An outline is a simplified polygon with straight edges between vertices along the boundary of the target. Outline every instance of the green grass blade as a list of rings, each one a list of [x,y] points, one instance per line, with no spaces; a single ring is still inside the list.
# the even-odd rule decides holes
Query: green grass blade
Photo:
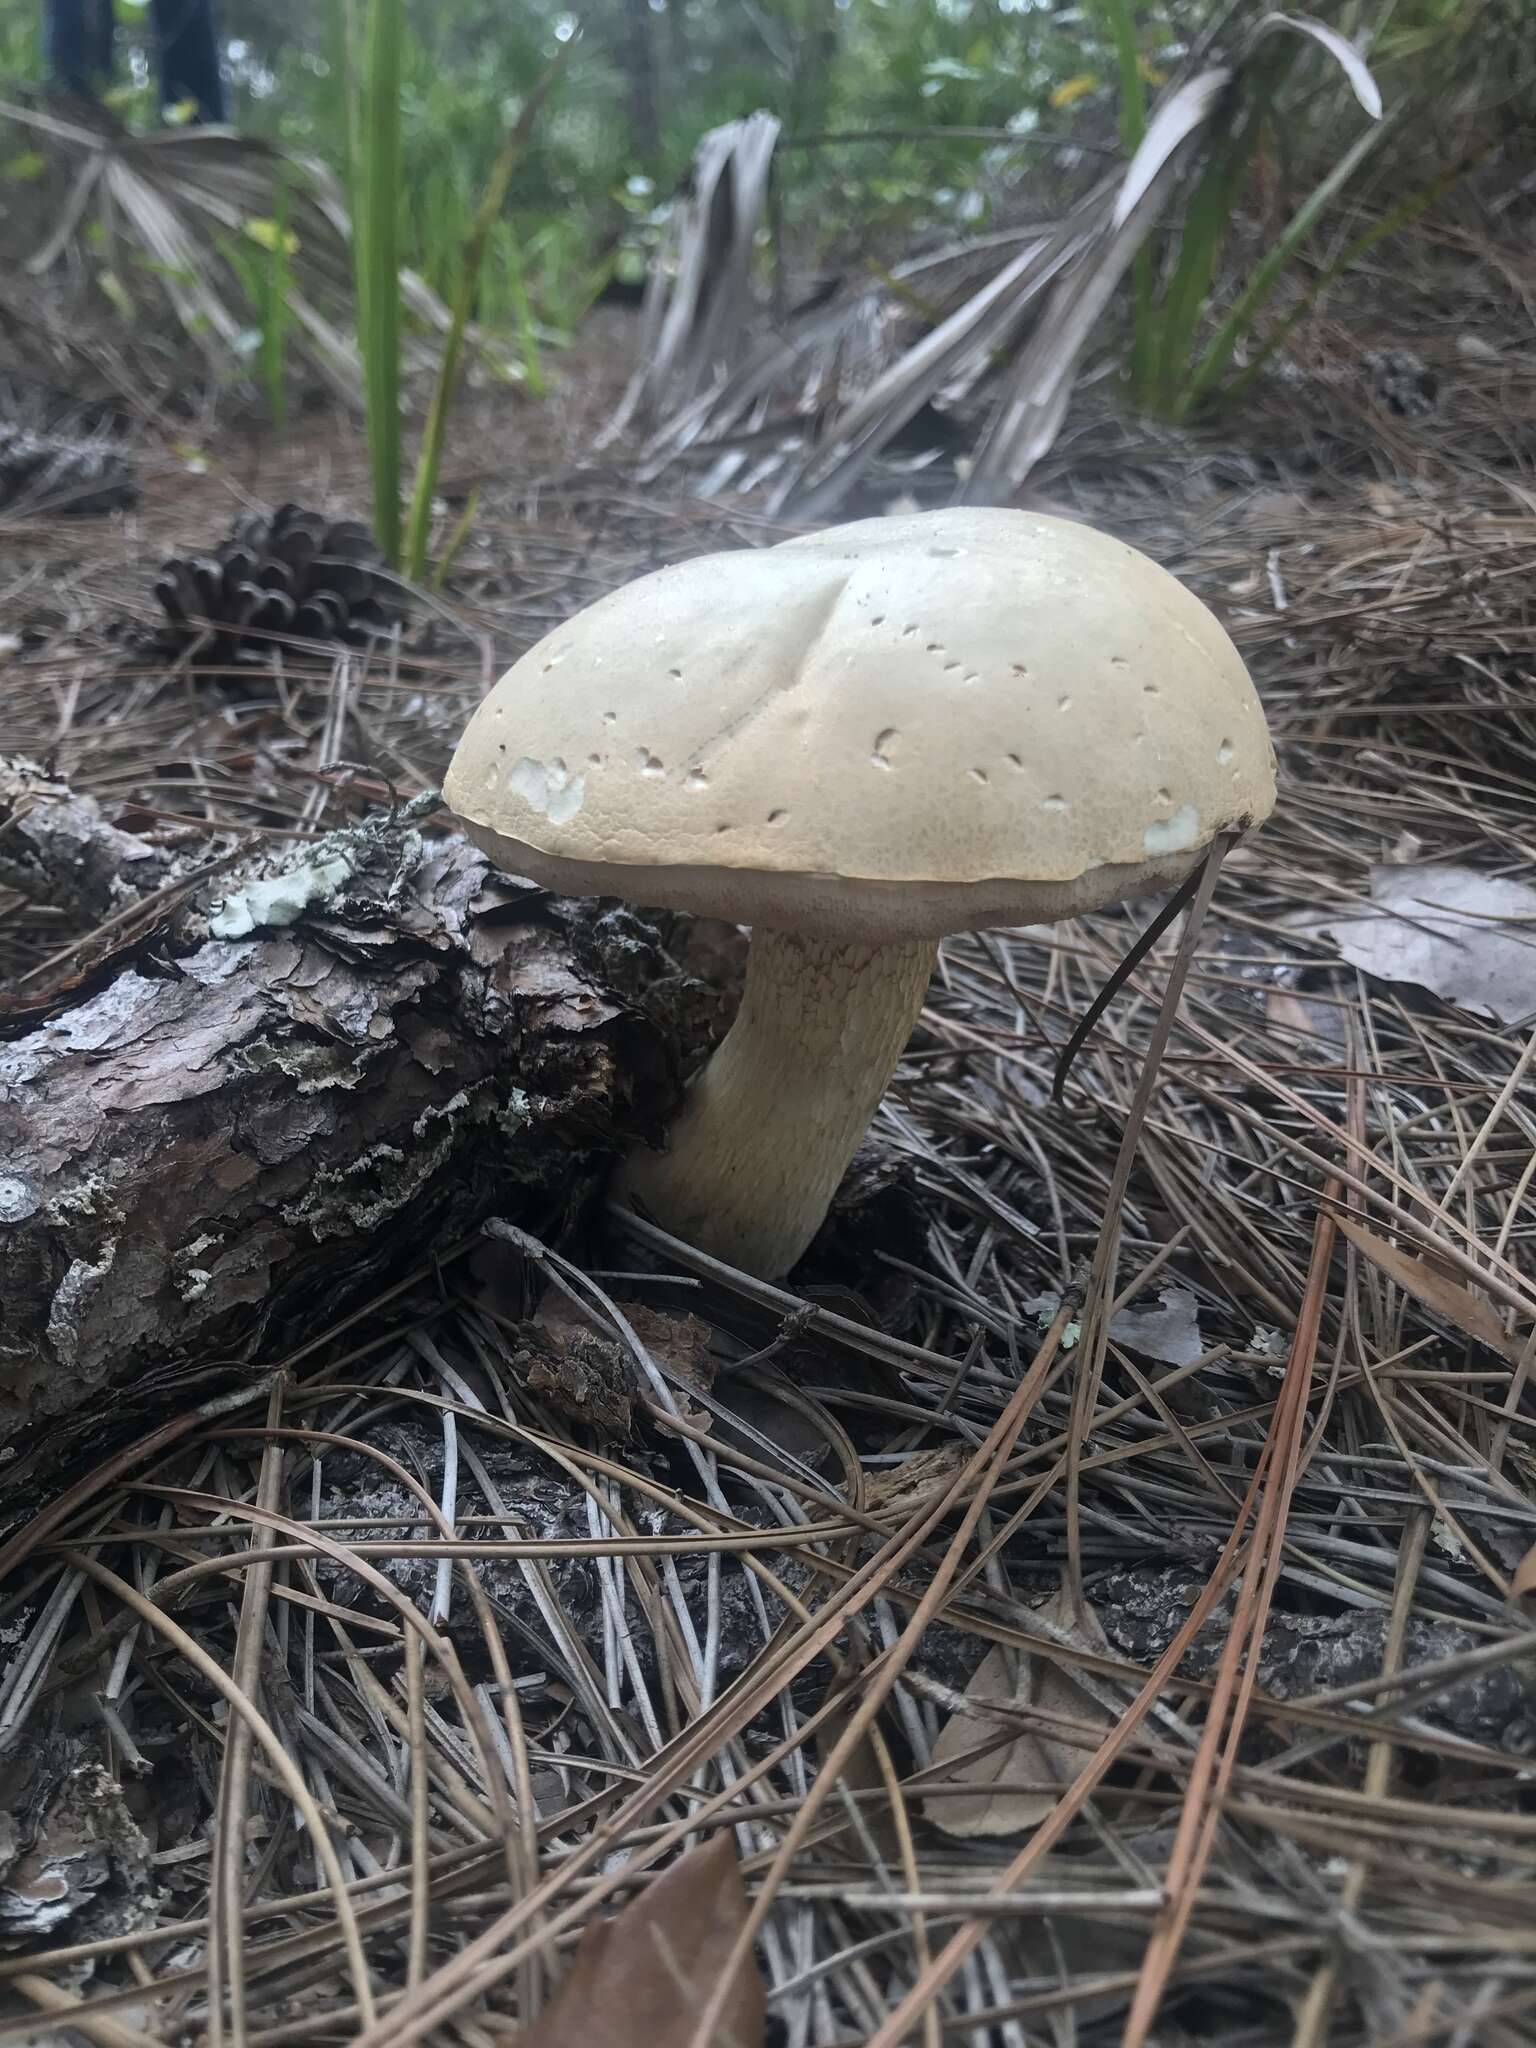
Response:
[[[1179,238],[1178,255],[1163,300],[1156,332],[1156,361],[1150,372],[1152,400],[1158,410],[1170,410],[1176,403],[1190,360],[1195,333],[1212,281],[1233,208],[1240,197],[1246,177],[1250,132],[1227,131],[1218,143],[1195,184]]]
[[[1186,414],[1194,409],[1215,389],[1237,346],[1250,331],[1259,312],[1295,252],[1330,203],[1395,123],[1385,120],[1364,131],[1349,150],[1313,188],[1254,273],[1187,380],[1180,410]]]
[[[360,197],[357,151],[358,112],[356,102],[358,76],[355,0],[330,0],[326,18],[327,106],[339,140],[338,152],[341,178],[354,219],[358,217]]]
[[[1120,89],[1119,129],[1122,145],[1128,160],[1140,144],[1146,128],[1146,101],[1132,0],[1099,0],[1098,8],[1115,47]],[[1133,402],[1142,403],[1148,388],[1154,352],[1156,312],[1153,288],[1153,253],[1149,244],[1137,251],[1133,264],[1133,323],[1130,379]]]
[[[1502,138],[1495,133],[1486,138],[1351,241],[1318,274],[1296,304],[1252,356],[1241,372],[1221,389],[1224,401],[1235,397],[1251,383],[1304,317],[1311,311],[1333,280],[1351,267],[1380,242],[1410,225],[1467,175],[1475,165],[1499,146]]]
[[[1115,47],[1120,91],[1120,139],[1127,157],[1132,156],[1143,138],[1146,126],[1146,105],[1134,11],[1129,0],[1099,0],[1098,10],[1103,17]]]
[[[268,270],[261,345],[261,368],[272,424],[279,433],[286,427],[286,398],[284,356],[291,280],[288,247],[289,190],[287,177],[280,165],[275,179],[272,248]]]
[[[450,317],[418,457],[406,533],[405,574],[418,581],[425,573],[434,498],[448,413],[456,390],[460,360],[490,233],[503,209],[512,172],[526,148],[544,102],[566,60],[568,43],[544,72],[525,103],[495,162],[462,253]]]
[[[1173,275],[1166,290],[1158,322],[1156,356],[1148,380],[1154,409],[1169,415],[1180,412],[1194,355],[1196,334],[1211,288],[1232,216],[1243,200],[1251,163],[1278,91],[1296,59],[1295,41],[1273,42],[1249,60],[1229,90],[1223,118],[1212,130],[1212,146],[1187,210]]]
[[[1134,157],[1147,130],[1147,89],[1141,77],[1141,50],[1137,44],[1137,19],[1129,0],[1099,0],[1114,44],[1114,60],[1120,74],[1120,144],[1127,160]],[[1157,306],[1153,301],[1153,255],[1150,242],[1142,242],[1130,270],[1130,395],[1137,404],[1143,401],[1157,344]]]
[[[362,93],[362,130],[358,157],[364,216],[354,232],[354,246],[360,253],[357,272],[360,345],[363,357],[368,439],[372,477],[376,537],[387,560],[397,566],[400,552],[400,365],[399,296],[400,92],[403,0],[370,0]]]
[[[521,244],[515,223],[505,221],[503,240],[506,286],[513,314],[526,388],[533,397],[543,397],[545,388],[535,323],[525,281]]]
[[[452,564],[468,534],[479,504],[480,493],[477,487],[469,493],[460,514],[448,536],[432,576],[432,587],[437,590],[442,589]]]

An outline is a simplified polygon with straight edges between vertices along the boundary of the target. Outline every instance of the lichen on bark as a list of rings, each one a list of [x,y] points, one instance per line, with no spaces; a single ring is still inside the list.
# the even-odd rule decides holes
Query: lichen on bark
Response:
[[[379,819],[299,851],[328,886],[284,891],[266,861],[181,904],[96,982],[16,1020],[0,1047],[0,1446],[64,1426],[98,1430],[97,1395],[120,1389],[112,1419],[168,1408],[180,1380],[217,1381],[261,1364],[473,1228],[488,1214],[560,1213],[622,1143],[658,1136],[680,1096],[677,976],[653,933],[627,913],[562,900],[495,871],[459,837],[423,838],[418,814]],[[216,934],[230,903],[282,912],[237,938]]]

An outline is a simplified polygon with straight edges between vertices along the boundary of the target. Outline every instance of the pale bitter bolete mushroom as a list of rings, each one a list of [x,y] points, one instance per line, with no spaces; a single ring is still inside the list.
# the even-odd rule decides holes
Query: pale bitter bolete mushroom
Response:
[[[646,576],[562,624],[509,670],[471,717],[446,779],[445,796],[476,842],[502,866],[566,894],[608,895],[749,924],[754,932],[739,1017],[693,1084],[664,1151],[631,1154],[620,1186],[672,1232],[760,1276],[787,1272],[814,1234],[910,1035],[944,934],[1063,917],[1182,881],[1217,835],[1263,820],[1274,804],[1274,760],[1260,704],[1238,653],[1209,610],[1171,576],[1132,548],[1072,521],[1007,510],[961,509],[864,521],[766,548],[695,559]]]

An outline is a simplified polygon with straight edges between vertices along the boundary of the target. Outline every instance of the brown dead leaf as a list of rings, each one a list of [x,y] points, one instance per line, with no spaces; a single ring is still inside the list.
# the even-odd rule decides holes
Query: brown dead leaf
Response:
[[[800,1465],[813,1470],[827,1467],[839,1442],[839,1434],[824,1406],[771,1363],[764,1363],[740,1375],[730,1374],[716,1386],[726,1412],[715,1416],[712,1431],[717,1440],[760,1458],[775,1449]]]
[[[1441,1272],[1426,1259],[1407,1253],[1348,1216],[1338,1216],[1338,1228],[1377,1269],[1426,1308],[1455,1324],[1460,1329],[1513,1363],[1518,1361],[1519,1349],[1507,1335],[1496,1312],[1464,1286]]]
[[[925,1816],[948,1834],[964,1838],[1016,1834],[1037,1827],[1055,1808],[1060,1793],[1049,1790],[993,1790],[1006,1781],[1067,1788],[1080,1772],[1088,1751],[1026,1730],[978,1755],[971,1754],[1000,1725],[987,1714],[958,1712],[942,1729],[933,1750],[933,1764],[947,1782],[976,1786],[975,1796],[946,1795],[924,1801]],[[989,1705],[1035,1707],[1046,1713],[1109,1727],[1104,1708],[1072,1678],[1069,1669],[1042,1651],[1021,1654],[997,1645],[987,1654],[966,1689],[966,1698],[981,1709]],[[1092,1610],[1074,1615],[1070,1594],[1065,1587],[1039,1611],[1042,1619],[1075,1636],[1081,1647],[1102,1650],[1109,1647]]]
[[[1303,1035],[1310,1035],[1313,1028],[1307,1008],[1295,994],[1283,988],[1271,988],[1265,995],[1266,1012],[1270,1023],[1282,1029],[1291,1030]]]
[[[527,1339],[512,1355],[511,1366],[528,1390],[557,1411],[607,1437],[623,1441],[632,1438],[632,1402],[627,1360],[620,1347],[589,1329],[571,1327],[556,1335],[533,1324],[525,1327]]]
[[[1413,983],[1462,1008],[1513,1026],[1536,1011],[1536,952],[1531,931],[1536,921],[1536,889],[1520,881],[1446,863],[1400,864],[1388,861],[1371,868],[1369,908],[1354,916],[1330,913],[1315,920],[1318,929],[1331,932],[1345,961],[1382,981]]]
[[[748,1902],[730,1834],[723,1831],[673,1864],[618,1914],[586,1927],[560,1991],[523,2040],[525,2048],[689,2048],[699,2016],[715,1988],[748,1915]],[[765,1986],[755,1963],[750,1960],[737,1976],[712,2039],[715,2048],[760,2048],[765,2024]]]
[[[598,1335],[600,1326],[559,1289],[551,1286],[543,1295],[531,1320],[555,1345],[563,1347],[574,1334]]]
[[[1525,1553],[1514,1571],[1511,1582],[1511,1594],[1516,1600],[1536,1601],[1536,1544]]]
[[[1339,1011],[1335,1006],[1307,1000],[1304,996],[1286,988],[1274,987],[1267,991],[1265,997],[1266,1013],[1271,1024],[1280,1030],[1334,1044],[1341,1042],[1344,1031]]]
[[[524,1347],[513,1361],[529,1388],[562,1412],[621,1440],[632,1435],[632,1398],[653,1395],[626,1346],[600,1331],[591,1319],[559,1290],[547,1291],[532,1322],[522,1325]],[[710,1416],[687,1396],[686,1388],[708,1393],[714,1381],[715,1362],[710,1353],[711,1330],[693,1315],[670,1315],[636,1301],[617,1303],[643,1345],[676,1390],[681,1414],[689,1421],[707,1427]]]
[[[965,1445],[957,1443],[915,1453],[902,1459],[900,1463],[875,1472],[866,1481],[865,1502],[868,1512],[899,1526],[926,1507],[947,1488],[965,1462],[969,1451]]]
[[[858,1800],[865,1833],[888,1863],[899,1861],[902,1841],[888,1799],[877,1796],[888,1792],[889,1784],[873,1734],[867,1730],[845,1761],[840,1775],[841,1785]],[[828,1695],[842,1687],[843,1696],[818,1728],[816,1738],[818,1758],[823,1767],[864,1697],[856,1679],[850,1685],[846,1677],[835,1679]],[[829,1809],[835,1812],[841,1802],[834,1797]]]
[[[717,1365],[710,1351],[712,1333],[708,1325],[690,1314],[673,1315],[638,1302],[620,1302],[619,1306],[639,1339],[678,1394],[681,1413],[690,1422],[708,1427],[709,1413],[688,1399],[683,1388],[705,1393],[712,1391]]]

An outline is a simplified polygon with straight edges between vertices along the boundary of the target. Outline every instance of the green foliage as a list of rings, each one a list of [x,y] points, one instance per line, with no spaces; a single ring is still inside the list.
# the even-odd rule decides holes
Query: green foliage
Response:
[[[365,406],[377,540],[388,562],[397,566],[400,552],[400,243],[399,220],[403,0],[368,0],[367,33],[359,101],[360,123],[352,210],[359,338],[364,370]]]
[[[764,106],[785,124],[774,193],[785,244],[798,259],[842,269],[893,262],[918,233],[986,228],[991,209],[1043,218],[1082,190],[1085,172],[1133,152],[1165,82],[1237,48],[1275,0],[656,0],[604,0],[592,11],[563,0],[440,0],[431,7],[375,0],[221,0],[237,126],[328,164],[347,193],[358,227],[354,264],[381,543],[398,531],[400,321],[396,263],[420,273],[462,324],[499,338],[537,392],[548,346],[573,332],[610,276],[635,277],[656,237],[658,217],[705,129]],[[1128,385],[1135,404],[1175,417],[1216,403],[1248,373],[1282,286],[1290,304],[1316,280],[1316,226],[1380,177],[1410,125],[1370,141],[1324,54],[1277,35],[1245,67],[1163,229],[1135,255],[1128,288]],[[1536,0],[1312,0],[1324,20],[1365,47],[1390,103],[1429,105],[1446,128],[1507,83],[1536,23]],[[1287,226],[1235,301],[1220,302],[1232,222],[1252,207],[1260,173]],[[242,263],[268,405],[280,414],[285,341],[276,256],[260,276]],[[503,187],[494,217],[483,217],[488,181],[532,83],[561,46],[570,59]],[[119,114],[150,126],[146,10],[119,8]],[[0,0],[0,69],[37,77],[39,0]],[[1091,154],[1066,176],[1050,145],[1067,136]],[[302,321],[287,327],[286,353],[306,345]],[[23,184],[25,154],[0,172]]]
[[[487,238],[470,319],[509,336],[527,371],[545,334],[568,335],[609,275],[637,268],[655,236],[651,209],[675,187],[703,130],[761,106],[779,115],[787,134],[775,177],[786,241],[802,257],[823,249],[828,263],[894,258],[915,232],[986,228],[993,203],[1048,211],[1062,188],[1045,144],[1068,134],[1099,150],[1133,147],[1155,92],[1216,31],[1218,46],[1236,45],[1267,7],[1259,0],[1078,0],[1078,5],[1006,0],[670,0],[639,9],[623,0],[580,11],[567,0],[444,0],[405,11],[400,44],[400,257],[448,301],[483,187],[517,107],[561,40],[571,41],[570,62],[509,185],[503,214]],[[1187,245],[1150,247],[1134,266],[1134,386],[1140,401],[1167,409],[1202,337],[1227,222],[1250,196],[1254,164],[1279,147],[1298,165],[1331,161],[1342,102],[1321,53],[1271,51],[1271,95],[1298,65],[1297,89],[1266,114],[1260,80],[1244,91],[1252,116],[1233,114],[1229,145],[1197,197]],[[353,0],[224,0],[223,19],[241,54],[234,66],[241,127],[268,128],[324,157],[344,180],[356,122],[343,53]],[[1475,43],[1488,0],[1314,0],[1315,9],[1343,32],[1370,42],[1377,71],[1430,76],[1448,42]],[[661,141],[655,156],[636,128],[636,36],[648,60]]]
[[[1456,82],[1468,83],[1466,31],[1478,11],[1474,0],[1383,0],[1374,41],[1362,7],[1335,10],[1367,50],[1377,79],[1396,77],[1404,91],[1389,115],[1364,127],[1343,71],[1316,40],[1279,32],[1251,45],[1205,138],[1199,174],[1161,243],[1138,251],[1128,383],[1134,405],[1176,419],[1216,408],[1244,388],[1326,286],[1373,245],[1420,214],[1462,176],[1471,157],[1440,172],[1312,275],[1293,311],[1265,337],[1261,331],[1278,288],[1308,257],[1316,230],[1363,169],[1413,126],[1408,117],[1416,102],[1449,112]],[[1266,153],[1291,179],[1312,167],[1287,220],[1211,330],[1212,307],[1222,260],[1233,224],[1252,206],[1254,171]],[[1122,131],[1128,144],[1145,119],[1140,84],[1128,63],[1136,32],[1131,0],[1100,0],[1122,53]],[[1474,89],[1486,91],[1493,68],[1487,51],[1469,67]]]
[[[285,346],[289,323],[292,282],[291,260],[298,248],[297,238],[288,228],[288,182],[280,169],[275,182],[273,216],[248,218],[239,237],[226,237],[225,252],[254,312],[257,360],[270,420],[280,432],[286,424]]]
[[[1279,97],[1296,65],[1318,55],[1315,45],[1287,35],[1271,35],[1244,54],[1202,139],[1200,169],[1160,248],[1150,242],[1136,252],[1128,383],[1133,404],[1146,411],[1177,419],[1214,402],[1234,354],[1248,339],[1268,300],[1324,212],[1383,137],[1382,126],[1368,128],[1322,173],[1207,344],[1200,343],[1218,268],[1232,225],[1248,202],[1252,169],[1263,137],[1280,116]],[[1131,154],[1147,126],[1142,57],[1132,0],[1099,0],[1119,56],[1122,141]]]
[[[290,259],[297,241],[288,231],[288,197],[286,180],[279,175],[266,274],[266,300],[263,308],[261,369],[273,425],[280,431],[286,424],[286,397],[284,375],[284,348],[290,293]]]
[[[1278,281],[1326,210],[1371,152],[1379,146],[1385,131],[1378,127],[1365,130],[1326,175],[1318,180],[1260,263],[1204,350],[1187,361],[1178,388],[1176,409],[1184,414],[1212,401],[1239,345],[1248,340]]]
[[[501,148],[458,259],[458,271],[451,303],[451,321],[443,342],[439,368],[419,452],[405,541],[405,574],[418,580],[426,571],[432,513],[447,417],[455,391],[460,361],[488,245],[496,228],[506,226],[501,217],[513,171],[527,148],[541,108],[560,66],[558,58],[529,96]],[[524,363],[536,391],[541,389],[531,327],[525,316]]]
[[[8,79],[37,77],[41,69],[41,37],[42,9],[28,0],[6,0],[0,7],[0,76]]]
[[[359,129],[358,84],[361,73],[357,0],[323,0],[324,56],[315,61],[316,92],[323,129],[331,141],[330,159],[332,168],[351,204],[355,204],[360,185],[358,161],[358,133]],[[301,139],[312,147],[314,138],[306,134]]]
[[[1175,243],[1166,261],[1161,292],[1138,291],[1132,358],[1131,398],[1142,409],[1175,417],[1187,410],[1192,398],[1189,383],[1197,335],[1230,226],[1245,197],[1252,157],[1272,93],[1272,57],[1234,88],[1207,146],[1204,162],[1173,235]],[[1143,251],[1144,280],[1150,277],[1153,251]]]
[[[458,253],[510,119],[551,53],[583,17],[566,72],[508,189],[507,216],[517,224],[517,252],[488,250],[474,318],[524,331],[522,307],[538,326],[566,332],[603,283],[610,263],[628,264],[648,246],[653,198],[674,188],[703,130],[762,106],[779,115],[789,136],[901,130],[900,138],[873,145],[835,142],[785,152],[781,183],[788,232],[829,243],[900,238],[931,223],[979,224],[986,214],[977,172],[1029,174],[1036,134],[1072,127],[1084,106],[1051,108],[1051,94],[1068,78],[1088,77],[1088,97],[1110,106],[1113,42],[1097,17],[1006,0],[714,0],[672,0],[643,14],[655,69],[662,149],[652,162],[634,135],[629,74],[633,12],[617,0],[592,13],[544,0],[511,9],[484,0],[407,9],[401,45],[401,258],[445,298],[453,295]],[[224,0],[225,33],[235,38],[236,116],[243,130],[271,133],[323,157],[346,185],[353,106],[342,84],[347,17],[364,0]],[[1143,40],[1154,49],[1188,28],[1190,7],[1158,0],[1143,18]],[[995,131],[990,138],[937,134],[956,127]],[[632,183],[648,180],[645,204],[633,205]]]
[[[1128,160],[1133,156],[1146,130],[1146,107],[1143,65],[1133,13],[1127,0],[1099,0],[1099,9],[1114,45],[1119,83],[1119,129],[1122,148]],[[1136,252],[1132,270],[1134,307],[1132,326],[1130,379],[1133,390],[1146,388],[1153,376],[1154,323],[1152,249],[1144,246]]]
[[[454,297],[461,253],[493,164],[519,108],[554,51],[572,45],[571,24],[553,4],[507,9],[482,0],[455,0],[448,6],[403,9],[399,38],[399,255],[445,301]],[[538,330],[566,330],[565,312],[590,303],[577,284],[596,267],[596,251],[623,213],[613,198],[629,171],[622,82],[606,51],[584,36],[574,41],[571,76],[550,104],[508,187],[504,224],[517,232],[491,235],[471,316],[478,325],[508,328],[525,363]],[[223,22],[241,56],[235,67],[237,120],[244,131],[274,133],[326,160],[354,200],[365,180],[352,156],[367,149],[369,128],[359,106],[366,68],[363,47],[371,0],[326,0],[314,11],[288,0],[226,0]]]

